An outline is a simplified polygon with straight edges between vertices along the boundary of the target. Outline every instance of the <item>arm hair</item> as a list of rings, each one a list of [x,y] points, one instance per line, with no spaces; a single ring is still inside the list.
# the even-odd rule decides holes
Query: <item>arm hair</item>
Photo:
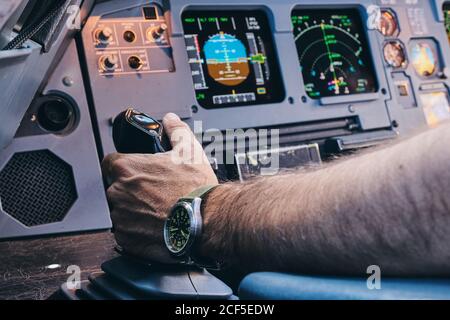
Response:
[[[217,188],[207,197],[204,208],[204,232],[201,252],[249,271],[278,271],[317,274],[362,275],[371,264],[380,266],[384,275],[421,276],[450,275],[450,163],[450,122],[441,126],[377,149],[333,162],[317,170],[304,171],[265,178],[242,184],[228,183]]]

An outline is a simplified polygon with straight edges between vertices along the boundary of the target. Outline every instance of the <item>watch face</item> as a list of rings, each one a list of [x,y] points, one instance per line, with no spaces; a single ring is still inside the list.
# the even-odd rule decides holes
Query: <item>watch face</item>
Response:
[[[164,234],[166,245],[171,252],[176,254],[183,252],[189,242],[191,235],[192,210],[189,204],[177,204],[172,211],[170,216],[166,222],[165,227]]]

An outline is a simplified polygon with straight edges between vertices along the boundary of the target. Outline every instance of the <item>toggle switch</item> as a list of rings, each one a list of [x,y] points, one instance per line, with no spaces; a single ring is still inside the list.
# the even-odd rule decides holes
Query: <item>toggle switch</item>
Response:
[[[161,38],[164,34],[164,33],[168,28],[168,26],[164,23],[158,26],[152,27],[147,30],[147,36],[148,40],[157,42],[161,40]]]
[[[102,29],[98,29],[95,33],[95,37],[98,42],[104,44],[108,44],[111,40],[113,35],[113,31],[111,28],[107,27],[106,27]]]
[[[106,71],[113,71],[117,68],[119,61],[118,57],[114,54],[109,54],[111,55],[105,55],[99,58],[99,66],[101,70]]]

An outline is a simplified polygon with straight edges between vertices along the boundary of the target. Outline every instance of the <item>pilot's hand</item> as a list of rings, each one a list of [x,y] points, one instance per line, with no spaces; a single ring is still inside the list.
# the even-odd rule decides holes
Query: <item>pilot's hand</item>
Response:
[[[171,208],[178,200],[201,186],[218,184],[218,181],[201,146],[188,126],[174,114],[167,114],[163,121],[164,129],[172,144],[173,150],[163,154],[113,154],[106,157],[102,164],[102,171],[108,184],[107,195],[117,243],[126,251],[141,258],[164,263],[173,263],[174,261],[165,246],[163,234],[163,226]]]

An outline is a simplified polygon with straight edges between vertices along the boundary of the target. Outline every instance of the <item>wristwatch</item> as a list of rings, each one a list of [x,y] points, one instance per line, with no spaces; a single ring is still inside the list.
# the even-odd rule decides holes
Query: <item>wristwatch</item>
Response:
[[[209,268],[217,268],[219,263],[208,261],[209,262],[201,261],[195,254],[195,249],[202,234],[203,221],[201,211],[202,200],[207,194],[213,190],[216,186],[204,186],[194,191],[187,196],[180,199],[178,201],[171,210],[164,226],[164,238],[167,249],[170,251],[171,255],[183,264],[194,265]]]

